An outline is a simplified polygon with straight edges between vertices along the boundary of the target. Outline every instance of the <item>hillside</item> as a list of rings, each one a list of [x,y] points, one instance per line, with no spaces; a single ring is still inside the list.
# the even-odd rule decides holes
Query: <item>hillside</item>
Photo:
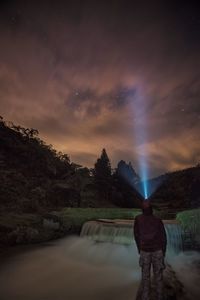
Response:
[[[196,208],[200,207],[200,166],[198,165],[194,167],[174,172],[163,175],[153,179],[149,181],[149,186],[155,191],[151,197],[153,202],[158,208],[162,209],[181,210],[191,208]]]
[[[110,177],[109,197],[105,199],[98,196],[98,192],[96,188],[93,171],[69,161],[68,155],[58,152],[50,145],[45,144],[39,137],[38,130],[26,128],[5,122],[2,117],[0,119],[0,212],[35,213],[44,213],[48,211],[61,209],[65,207],[139,207],[142,198],[133,186],[139,184],[139,177],[135,172],[131,164],[127,164],[123,161],[120,161],[117,168]],[[168,210],[181,210],[200,206],[200,166],[166,174],[153,179],[149,180],[148,185],[152,193],[151,197],[155,207],[163,211]]]
[[[92,184],[88,169],[77,165],[70,162],[69,157],[65,154],[58,152],[50,145],[46,145],[38,136],[38,131],[34,129],[28,129],[9,123],[4,122],[1,117],[0,124],[0,179],[1,183],[0,188],[0,211],[15,211],[28,213],[44,211],[67,206],[80,206],[80,192],[81,187],[87,194],[87,186]],[[92,194],[92,189],[89,190]]]

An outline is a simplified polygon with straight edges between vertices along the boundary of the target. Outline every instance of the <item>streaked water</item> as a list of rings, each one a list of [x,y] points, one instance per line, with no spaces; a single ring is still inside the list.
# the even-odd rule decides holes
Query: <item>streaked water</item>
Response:
[[[83,238],[76,237],[72,238],[68,238],[45,247],[26,252],[16,256],[3,265],[0,271],[0,300],[62,300],[66,299],[73,300],[83,299],[92,300],[113,300],[131,300],[135,298],[140,278],[140,274],[138,264],[138,257],[133,249],[133,246],[129,246],[117,245],[109,243],[97,243]]]
[[[108,242],[121,244],[126,245],[130,245],[135,243],[133,236],[133,221],[127,221],[121,222],[123,221],[116,222],[88,221],[83,226],[81,232],[81,237],[86,237],[92,240],[100,242]],[[165,222],[165,229],[167,237],[167,244],[168,252],[177,253],[183,250],[183,241],[182,237],[183,234],[181,226],[178,224]]]
[[[7,300],[80,300],[130,300],[135,299],[140,280],[140,269],[138,263],[138,255],[134,243],[130,245],[126,245],[107,243],[101,243],[81,237],[71,237],[56,241],[46,246],[42,246],[14,256],[1,265],[0,272],[0,300]],[[200,256],[195,253],[191,253],[175,255],[167,252],[167,260],[172,263],[173,267],[182,281],[191,300],[197,300],[200,293],[199,283],[200,281],[200,275],[196,270],[196,265],[193,265],[195,260],[199,262]]]

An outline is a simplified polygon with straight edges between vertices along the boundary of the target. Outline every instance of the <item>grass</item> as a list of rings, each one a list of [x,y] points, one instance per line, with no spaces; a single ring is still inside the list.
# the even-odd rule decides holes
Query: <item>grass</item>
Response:
[[[62,221],[63,225],[67,227],[81,227],[85,222],[90,220],[105,219],[132,219],[141,212],[141,210],[135,209],[106,208],[65,208],[60,211],[49,212],[50,214],[54,214],[59,217]],[[36,227],[41,226],[42,222],[42,217],[38,215],[34,214],[24,214],[8,213],[0,216],[0,229],[7,228],[8,231],[16,229],[19,226],[32,227]]]
[[[50,212],[50,214],[54,214],[61,219],[64,226],[69,227],[71,226],[80,227],[86,222],[91,220],[104,219],[134,219],[136,215],[141,213],[141,209],[125,208],[71,208],[67,207],[59,211]],[[38,215],[34,214],[22,214],[8,213],[10,214],[0,215],[0,226],[12,229],[16,228],[18,226],[28,226],[32,227],[39,226],[42,222],[42,217]],[[164,219],[160,214],[161,212],[154,210],[154,213]]]
[[[101,219],[134,219],[135,216],[141,213],[141,209],[137,209],[105,208],[64,208],[59,214],[64,224],[65,225],[70,224],[76,226],[81,226],[87,221]]]
[[[192,232],[192,233],[196,235],[200,235],[200,208],[196,209],[194,209],[181,212],[177,214],[176,218],[180,223],[185,230],[188,230]]]
[[[86,222],[91,220],[104,219],[134,219],[136,215],[141,213],[141,209],[125,208],[68,208],[63,209],[59,211],[50,212],[50,214],[54,214],[58,216],[61,220],[63,224],[66,228],[71,226],[74,227],[81,227]],[[42,217],[38,215],[34,214],[21,214],[9,213],[11,214],[0,215],[0,228],[5,227],[12,230],[18,226],[26,226],[35,227],[42,225]],[[191,230],[200,232],[200,222],[197,220],[200,220],[200,208],[199,210],[185,211],[177,214],[177,220],[185,227],[189,226],[194,229]],[[168,219],[169,217],[168,213],[164,210],[160,211],[154,210],[155,215],[157,215],[163,219]]]

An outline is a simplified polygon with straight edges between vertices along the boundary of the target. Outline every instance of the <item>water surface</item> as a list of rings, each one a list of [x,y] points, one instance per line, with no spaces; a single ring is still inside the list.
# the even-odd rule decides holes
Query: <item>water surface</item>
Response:
[[[20,253],[10,258],[1,266],[0,273],[0,290],[1,300],[61,300],[65,299],[74,300],[82,299],[93,300],[131,300],[135,299],[140,280],[140,269],[138,263],[138,255],[134,244],[127,246],[109,243],[97,243],[86,238],[75,237],[71,237],[56,241],[47,245]],[[192,300],[200,294],[199,285],[200,277],[192,265],[195,259],[199,258],[197,254],[184,254],[182,253],[176,256],[168,254],[168,258],[171,262],[178,275],[184,284]]]

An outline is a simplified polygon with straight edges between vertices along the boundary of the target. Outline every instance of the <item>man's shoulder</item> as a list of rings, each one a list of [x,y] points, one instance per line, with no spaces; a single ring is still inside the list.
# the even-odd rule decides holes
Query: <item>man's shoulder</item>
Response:
[[[152,220],[153,219],[158,222],[162,222],[162,219],[159,217],[153,214],[147,216],[142,213],[138,215],[135,217],[135,220],[140,220],[146,218],[144,219],[148,218],[149,220],[149,216]]]

